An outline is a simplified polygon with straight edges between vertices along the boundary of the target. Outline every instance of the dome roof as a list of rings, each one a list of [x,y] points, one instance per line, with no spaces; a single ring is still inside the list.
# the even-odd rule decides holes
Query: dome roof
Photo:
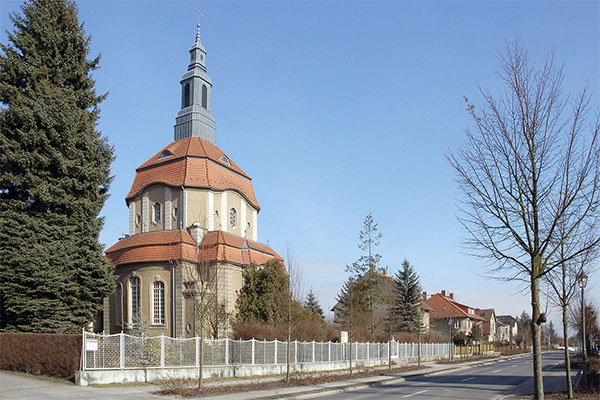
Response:
[[[215,145],[199,137],[188,137],[169,144],[137,168],[136,175],[131,188],[126,197],[127,203],[142,192],[146,188],[154,184],[164,184],[176,187],[182,186],[187,187],[204,188],[216,190],[233,190],[241,194],[255,209],[261,209],[255,195],[250,177],[221,150]]]

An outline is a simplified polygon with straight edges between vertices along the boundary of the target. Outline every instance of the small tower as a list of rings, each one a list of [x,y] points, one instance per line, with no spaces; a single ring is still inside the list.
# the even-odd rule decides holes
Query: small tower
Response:
[[[216,140],[216,132],[214,119],[210,111],[210,97],[212,85],[210,77],[206,72],[206,51],[204,46],[201,41],[200,24],[197,27],[196,39],[190,50],[190,61],[187,72],[182,75],[181,82],[181,108],[177,114],[174,129],[174,140],[178,140],[192,136],[202,138],[214,144]]]

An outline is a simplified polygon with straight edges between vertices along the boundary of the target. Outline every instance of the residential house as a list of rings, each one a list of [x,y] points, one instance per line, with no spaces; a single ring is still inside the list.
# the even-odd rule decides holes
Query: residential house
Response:
[[[516,318],[515,318],[510,315],[500,315],[496,317],[499,328],[498,341],[511,344],[515,343],[518,336],[518,326]]]
[[[482,335],[483,333],[482,341],[490,343],[496,342],[498,339],[498,333],[497,329],[498,327],[494,308],[488,309],[477,309],[476,312],[484,319],[482,325]]]
[[[451,329],[454,332],[461,331],[468,335],[473,327],[477,324],[481,325],[485,319],[476,313],[476,308],[459,303],[454,300],[454,294],[450,293],[446,296],[446,291],[442,289],[441,293],[437,293],[428,298],[424,292],[425,304],[433,310],[429,312],[430,322],[430,330],[445,336],[449,334]]]

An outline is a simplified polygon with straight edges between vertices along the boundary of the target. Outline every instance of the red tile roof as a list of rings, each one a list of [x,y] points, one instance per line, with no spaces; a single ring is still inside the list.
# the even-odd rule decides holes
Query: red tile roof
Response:
[[[433,309],[430,313],[430,318],[469,318],[475,320],[483,320],[482,317],[475,313],[475,308],[470,307],[456,302],[451,298],[444,296],[439,293],[436,293],[423,302]],[[473,310],[473,313],[469,313],[469,309]]]
[[[224,190],[228,189],[237,191],[242,195],[258,210],[260,207],[255,195],[250,177],[215,145],[203,139],[196,137],[189,137],[171,143],[137,168],[135,178],[130,190],[126,197],[126,202],[137,195],[145,188],[152,184],[161,183],[176,187],[183,186]],[[168,152],[172,155],[162,157],[164,152]],[[223,158],[230,160],[228,165]]]
[[[261,265],[273,258],[283,262],[283,258],[268,246],[222,231],[214,231],[206,233],[197,250],[195,241],[186,230],[171,230],[167,231],[149,232],[130,236],[119,241],[106,250],[106,255],[115,266],[129,264],[152,262],[179,261],[209,261],[228,262],[242,266],[253,264]]]

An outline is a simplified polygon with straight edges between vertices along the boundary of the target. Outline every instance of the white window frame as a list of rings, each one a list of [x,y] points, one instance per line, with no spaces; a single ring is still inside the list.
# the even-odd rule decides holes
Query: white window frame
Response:
[[[157,326],[164,326],[166,323],[166,314],[167,306],[166,308],[167,294],[167,286],[165,282],[161,279],[155,279],[149,288],[151,296],[151,307],[152,325]],[[158,283],[162,284],[162,315],[159,315],[158,321],[156,318],[156,310],[155,285]]]

